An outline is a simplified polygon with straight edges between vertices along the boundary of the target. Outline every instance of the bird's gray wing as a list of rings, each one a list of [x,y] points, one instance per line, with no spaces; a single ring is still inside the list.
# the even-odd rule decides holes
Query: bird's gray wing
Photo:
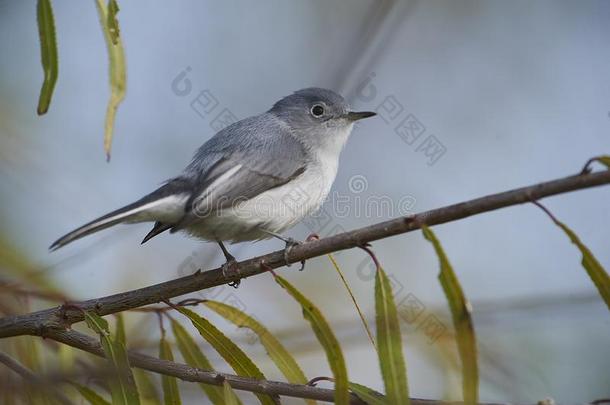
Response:
[[[247,200],[273,188],[285,184],[303,173],[309,160],[307,151],[284,124],[274,116],[268,113],[249,118],[227,127],[218,133],[201,147],[182,176],[194,178],[195,189],[185,207],[185,217],[176,225],[174,230],[182,228],[196,217],[241,201]]]

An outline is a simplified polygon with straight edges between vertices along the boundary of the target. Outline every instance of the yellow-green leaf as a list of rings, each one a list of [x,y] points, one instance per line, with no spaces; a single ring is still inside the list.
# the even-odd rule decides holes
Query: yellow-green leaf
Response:
[[[108,11],[107,16],[107,25],[108,29],[113,45],[117,45],[119,37],[120,31],[116,14],[120,11],[116,0],[109,0],[107,8]]]
[[[423,225],[422,230],[424,237],[432,243],[440,262],[440,268],[439,279],[449,304],[456,333],[456,339],[459,353],[462,365],[463,391],[463,395],[464,403],[473,405],[478,402],[478,388],[479,382],[477,357],[476,338],[471,315],[471,306],[464,294],[458,279],[440,243],[430,228]]]
[[[112,405],[108,401],[91,389],[85,386],[73,383],[72,385],[76,388],[83,397],[86,400],[92,405]]]
[[[203,338],[208,342],[233,369],[238,375],[260,379],[265,379],[264,375],[252,361],[238,346],[207,320],[189,309],[182,307],[177,307],[178,311],[187,316]],[[255,393],[259,400],[264,405],[270,405],[275,404],[275,400],[271,397],[263,394]]]
[[[259,322],[242,311],[232,306],[216,301],[206,301],[205,305],[220,315],[240,328],[243,327],[250,329],[259,337],[261,343],[265,349],[269,356],[289,382],[296,384],[307,384],[308,381],[300,367],[294,358],[275,336]],[[306,401],[311,404],[316,404],[313,400]]]
[[[582,243],[578,236],[566,225],[553,216],[545,207],[538,203],[538,206],[543,209],[555,224],[563,230],[573,244],[575,244],[582,254],[581,264],[586,271],[598,290],[602,298],[610,311],[610,277],[601,264],[595,257],[588,247]]]
[[[124,321],[122,313],[117,313],[116,316],[116,334],[115,332],[117,342],[118,342],[124,346],[127,347],[126,342],[126,335]]]
[[[350,382],[349,385],[350,390],[359,398],[364,402],[369,405],[389,405],[389,403],[384,395],[372,389],[360,384]]]
[[[328,323],[318,308],[308,299],[286,280],[279,276],[275,276],[276,282],[281,286],[301,305],[304,318],[310,322],[313,331],[325,351],[327,358],[335,380],[335,404],[344,405],[349,403],[349,392],[347,371],[344,358],[338,341],[332,331]]]
[[[49,107],[58,75],[58,56],[54,18],[51,2],[50,0],[38,0],[37,7],[37,15],[39,35],[41,51],[41,59],[44,75],[44,79],[39,98],[37,110],[38,115],[42,115],[46,113]]]
[[[110,155],[116,112],[118,106],[125,97],[126,85],[126,71],[124,51],[121,39],[119,33],[118,21],[116,19],[116,11],[118,11],[118,6],[115,1],[111,1],[110,8],[116,8],[112,17],[111,12],[102,0],[96,0],[98,12],[108,51],[111,95],[108,104],[106,114],[104,142],[104,149],[109,160]],[[111,18],[114,22],[112,27],[107,23]]]
[[[213,371],[213,369],[211,364],[200,349],[194,340],[182,326],[176,320],[171,320],[172,328],[176,343],[186,363],[192,366],[205,370]],[[207,384],[200,383],[199,386],[206,394],[214,405],[223,405],[224,401],[224,397],[222,389],[219,387]]]
[[[181,405],[181,400],[180,396],[177,382],[176,378],[166,375],[161,376],[162,381],[162,385],[164,394],[164,405]],[[159,357],[164,360],[174,361],[173,354],[170,346],[166,339],[162,336],[160,340]]]
[[[381,267],[376,270],[375,285],[375,306],[376,312],[377,344],[380,366],[388,402],[392,404],[410,404],[410,399],[408,393],[408,385],[398,315],[389,280]]]
[[[139,398],[133,375],[131,371],[125,346],[112,337],[110,333],[107,321],[95,313],[91,312],[85,312],[85,320],[89,328],[96,332],[100,337],[100,342],[106,358],[115,372],[109,382],[113,405],[130,405],[139,404]]]
[[[148,372],[138,368],[134,368],[134,375],[139,394],[140,394],[140,400],[143,405],[161,405],[158,392],[155,383]]]
[[[229,383],[225,380],[223,383],[223,388],[224,404],[227,405],[238,405],[241,403],[240,402],[237,396],[232,388]]]
[[[338,274],[350,297],[357,311],[366,333],[374,349],[376,350],[376,347],[374,339],[370,329],[362,311],[348,283],[336,260],[334,258],[332,254],[327,254],[328,257],[331,263]]]

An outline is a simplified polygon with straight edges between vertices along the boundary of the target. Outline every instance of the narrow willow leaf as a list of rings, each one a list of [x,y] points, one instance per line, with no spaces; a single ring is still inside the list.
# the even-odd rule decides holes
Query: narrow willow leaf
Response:
[[[122,313],[117,313],[116,316],[116,334],[115,332],[117,342],[121,344],[126,347],[127,347],[126,341],[126,337],[124,321]]]
[[[588,162],[596,161],[604,165],[608,169],[610,169],[610,155],[601,155],[603,156],[598,156],[594,158],[593,158]]]
[[[382,268],[378,268],[376,272],[375,283],[375,306],[376,312],[377,346],[380,365],[388,402],[392,404],[410,404],[410,399],[408,393],[408,385],[404,358],[402,346],[402,341],[396,305],[393,296],[390,283],[385,273]]]
[[[578,236],[566,225],[553,216],[551,212],[539,203],[536,204],[546,213],[555,224],[563,230],[573,244],[575,244],[580,251],[582,255],[581,263],[601,295],[610,311],[610,277],[601,264],[595,257],[588,247],[582,243]]]
[[[118,106],[125,97],[126,83],[126,71],[124,51],[121,39],[119,35],[118,21],[116,19],[116,11],[118,11],[118,6],[115,1],[111,1],[110,8],[116,7],[112,20],[116,23],[116,27],[111,27],[108,23],[111,13],[102,0],[96,0],[97,7],[99,16],[107,46],[109,58],[109,65],[111,94],[107,108],[105,125],[104,146],[108,161],[110,159],[110,155],[116,112]]]
[[[119,12],[119,8],[116,0],[109,0],[107,8],[108,12],[107,13],[107,22],[106,22],[108,29],[109,34],[113,45],[117,45],[120,33],[117,17],[117,13]]]
[[[349,385],[350,390],[359,398],[364,402],[369,405],[386,405],[390,404],[384,395],[372,389],[360,384],[350,382]]]
[[[346,279],[338,264],[334,258],[332,254],[327,254],[328,257],[339,276],[347,291],[356,309],[369,339],[374,349],[376,350],[376,347],[372,332],[371,331],[365,318],[363,313],[360,308],[352,291],[348,284]]]
[[[91,389],[85,386],[77,384],[72,384],[79,392],[83,397],[86,400],[92,405],[112,405],[108,401]]]
[[[40,45],[41,49],[41,59],[44,75],[44,79],[39,98],[37,110],[38,115],[44,115],[48,110],[58,76],[58,56],[54,18],[50,0],[38,0],[37,7],[37,15]]]
[[[225,380],[223,383],[223,392],[224,404],[227,405],[236,405],[240,404],[240,402],[237,396],[232,388],[229,383]]]
[[[243,327],[250,329],[259,337],[261,343],[265,349],[269,356],[289,382],[296,384],[307,384],[308,381],[300,367],[294,358],[275,336],[259,322],[242,311],[232,306],[216,301],[206,301],[205,305],[220,315],[240,328]],[[316,404],[314,400],[308,400],[307,403],[312,404]]]
[[[277,283],[282,287],[301,305],[304,318],[309,321],[315,334],[326,353],[327,358],[335,380],[335,404],[343,405],[349,403],[349,395],[347,371],[344,358],[338,341],[332,331],[328,323],[318,308],[308,299],[286,280],[279,276],[274,276]]]
[[[181,405],[181,400],[176,379],[177,378],[165,375],[160,376],[162,380],[162,384],[164,395],[164,405]],[[169,344],[163,335],[160,340],[159,353],[159,357],[164,360],[174,361],[173,355],[171,348]]]
[[[264,375],[252,361],[239,347],[212,324],[204,318],[184,307],[176,307],[177,310],[189,318],[202,337],[214,348],[233,369],[238,375],[260,379],[265,379]],[[277,403],[272,397],[263,394],[255,393],[261,403],[265,405],[269,405]]]
[[[142,405],[162,405],[157,391],[157,387],[151,376],[148,372],[138,368],[133,368],[134,375],[140,398]]]
[[[440,243],[432,231],[427,226],[423,225],[422,230],[424,237],[432,243],[440,262],[440,268],[439,279],[449,304],[456,333],[456,339],[459,353],[462,365],[463,391],[464,403],[473,405],[478,402],[478,387],[479,383],[478,370],[476,340],[471,314],[471,307],[464,294],[458,279]]]
[[[176,320],[171,320],[172,328],[176,343],[186,363],[192,366],[205,370],[213,371],[213,369],[211,364],[200,349],[194,340],[182,326]],[[207,384],[200,383],[199,385],[214,405],[222,405],[224,402],[224,396],[222,388]]]
[[[128,405],[139,404],[139,397],[131,369],[129,363],[125,346],[121,344],[111,337],[107,321],[98,315],[92,312],[85,312],[85,320],[89,328],[95,332],[100,336],[100,340],[105,356],[116,374],[110,381],[110,388],[113,405]]]

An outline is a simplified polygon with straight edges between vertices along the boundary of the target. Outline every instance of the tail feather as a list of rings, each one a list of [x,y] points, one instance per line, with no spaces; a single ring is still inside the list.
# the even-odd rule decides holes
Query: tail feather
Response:
[[[130,216],[135,215],[133,211],[138,209],[143,204],[136,202],[102,216],[72,231],[53,242],[49,249],[54,251],[76,240],[91,234],[113,226],[126,221]]]
[[[61,237],[52,244],[49,249],[53,251],[58,249],[76,240],[91,234],[113,226],[120,223],[132,223],[150,221],[157,221],[167,223],[176,223],[184,214],[184,206],[189,196],[188,184],[181,178],[171,180],[163,186],[154,192],[133,203],[109,213],[86,224]]]

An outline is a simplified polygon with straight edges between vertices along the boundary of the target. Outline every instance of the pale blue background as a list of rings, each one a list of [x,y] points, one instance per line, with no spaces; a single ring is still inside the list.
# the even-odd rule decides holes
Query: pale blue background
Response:
[[[51,255],[46,249],[54,239],[82,223],[140,197],[184,167],[194,150],[214,133],[210,126],[213,116],[200,117],[188,105],[197,92],[209,88],[221,105],[240,118],[266,110],[274,101],[296,89],[313,85],[333,88],[348,96],[357,109],[374,109],[391,95],[423,124],[447,149],[439,162],[429,167],[425,156],[394,133],[395,122],[372,119],[360,124],[344,151],[334,191],[355,201],[386,195],[396,202],[406,195],[416,198],[416,212],[577,172],[589,157],[610,151],[610,2],[601,1],[434,1],[284,1],[243,1],[121,2],[120,21],[128,65],[128,93],[117,115],[112,161],[106,164],[101,144],[108,90],[106,49],[93,2],[54,2],[60,61],[59,80],[48,115],[37,118],[35,111],[42,75],[33,1],[0,1],[0,223],[13,242],[51,272],[74,298],[91,298],[174,278],[185,259],[195,252],[197,265],[210,269],[223,262],[214,245],[165,234],[140,247],[149,225],[120,227],[83,240]],[[481,353],[481,400],[532,403],[549,395],[562,403],[585,402],[610,395],[610,315],[582,268],[578,251],[536,207],[526,206],[505,209],[435,228],[473,305]],[[281,272],[321,306],[343,342],[351,379],[382,390],[376,357],[348,298],[326,258],[309,261],[306,272],[297,274],[295,266]],[[238,291],[220,290],[217,299],[236,299],[280,336],[311,376],[330,374],[322,351],[295,304],[265,275],[244,281]],[[401,298],[411,293],[426,307],[425,314],[449,315],[437,278],[438,262],[431,248],[418,232],[374,243],[374,249],[387,270],[402,286]],[[403,325],[412,396],[460,399],[460,377],[448,376],[442,353],[454,346],[440,339],[432,345],[416,323]],[[543,202],[570,226],[609,269],[608,235],[610,187],[558,196]],[[337,257],[373,326],[373,284],[357,274],[365,254],[354,249]],[[218,324],[243,343],[270,378],[283,379],[257,344],[248,344],[248,335],[219,320]],[[282,247],[272,241],[234,246],[233,253],[242,259]],[[194,93],[180,98],[171,91],[171,81],[188,65]],[[377,222],[386,218],[350,215],[332,222],[348,230]],[[357,87],[372,73],[377,96],[369,102],[354,95]],[[149,328],[131,332],[155,349],[156,320],[150,319]],[[349,181],[355,175],[365,176],[368,188],[357,196],[350,192]],[[303,239],[310,231],[302,224],[289,234]],[[185,391],[199,397],[198,388],[183,384]],[[210,353],[219,369],[229,369]]]

